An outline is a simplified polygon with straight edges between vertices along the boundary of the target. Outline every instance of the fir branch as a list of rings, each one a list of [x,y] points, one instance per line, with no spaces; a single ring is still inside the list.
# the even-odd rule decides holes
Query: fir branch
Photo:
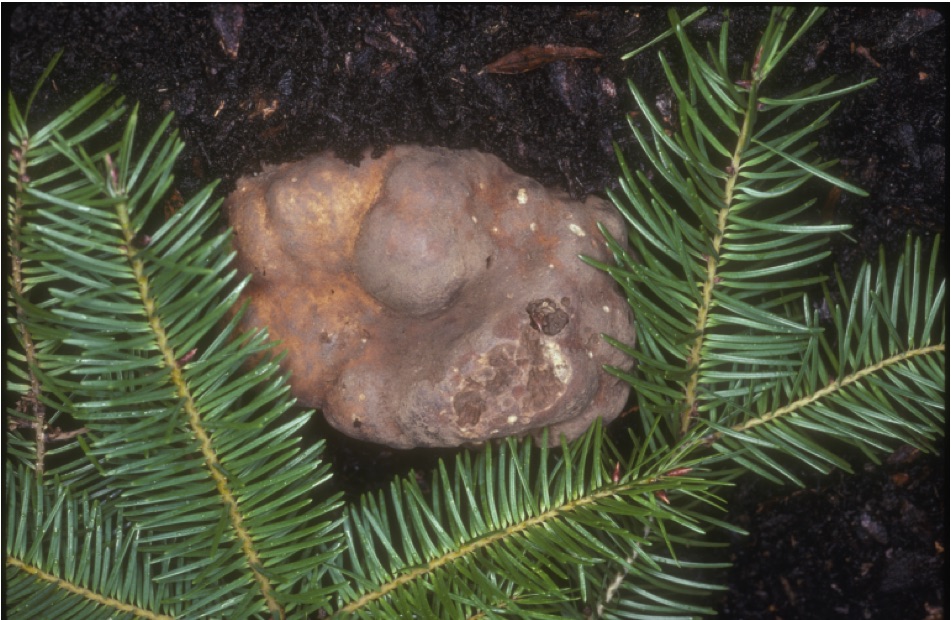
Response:
[[[48,414],[46,397],[43,392],[43,382],[39,373],[38,348],[32,330],[32,324],[25,308],[31,303],[30,294],[35,285],[29,284],[24,274],[25,267],[34,263],[26,255],[23,245],[25,213],[30,207],[29,189],[43,181],[32,177],[51,156],[52,149],[50,141],[55,133],[73,129],[78,118],[102,101],[111,92],[111,86],[104,84],[94,89],[41,131],[30,133],[27,123],[33,101],[62,55],[61,50],[52,59],[32,91],[22,112],[11,95],[8,102],[8,116],[12,130],[8,135],[11,150],[8,164],[14,189],[8,200],[9,245],[11,264],[11,286],[9,303],[14,309],[16,331],[25,359],[19,374],[26,380],[26,385],[11,384],[21,395],[14,417],[27,413],[33,433],[33,443],[29,461],[38,478],[42,479],[46,470]],[[123,112],[121,97],[97,119],[81,129],[75,130],[76,139],[89,139]],[[11,435],[11,444],[18,447],[22,444],[16,436]],[[14,428],[25,428],[18,423]]]
[[[736,202],[737,186],[740,176],[750,165],[745,156],[755,130],[759,109],[762,104],[759,94],[760,86],[778,60],[767,49],[778,48],[782,32],[782,27],[774,37],[767,32],[755,53],[748,80],[740,80],[738,92],[745,98],[742,123],[737,133],[730,160],[725,169],[726,175],[720,199],[717,204],[716,225],[710,241],[711,251],[702,257],[705,263],[705,277],[700,284],[700,303],[692,331],[697,335],[687,357],[687,368],[695,369],[686,384],[684,408],[680,415],[680,433],[685,434],[698,413],[699,405],[698,387],[702,376],[698,371],[704,359],[705,335],[710,325],[710,314],[715,288],[722,280],[718,268],[732,209]],[[698,85],[706,95],[704,99],[728,125],[734,125],[731,116],[720,105],[716,96],[710,94],[717,85],[716,81],[707,82],[703,73],[697,70],[692,72]],[[709,139],[713,137],[668,70],[668,76],[691,120]],[[763,143],[763,147],[794,163],[808,172],[834,182],[831,176]],[[672,27],[687,54],[696,54],[686,37],[681,23],[675,12],[671,12]],[[777,55],[781,57],[802,34],[821,14],[822,10],[814,10],[793,38],[789,40]],[[781,12],[780,17],[774,10],[774,18],[769,24],[786,23],[791,11]],[[824,100],[826,96],[795,100],[798,105]],[[705,63],[697,56],[693,56],[689,67],[703,67]],[[847,191],[862,192],[859,188],[839,182]],[[732,100],[723,93],[724,104]],[[720,79],[725,82],[727,76],[721,74]],[[684,135],[689,137],[689,130],[685,130]],[[712,68],[706,75],[713,74]]]
[[[39,581],[45,582],[56,588],[88,600],[99,608],[106,608],[118,613],[128,613],[137,617],[146,618],[150,620],[172,620],[172,616],[154,613],[140,607],[122,602],[114,598],[103,596],[93,591],[61,579],[50,573],[46,572],[35,566],[31,566],[11,556],[6,556],[6,566],[33,577]]]
[[[158,619],[174,618],[175,606],[164,601],[164,587],[148,580],[150,558],[139,550],[137,532],[123,520],[121,513],[105,512],[101,504],[76,499],[62,486],[52,488],[30,476],[22,465],[18,472],[8,463],[5,469],[4,492],[11,527],[6,544],[4,609],[17,617],[74,617],[81,609],[88,618],[136,617]],[[171,565],[164,560],[159,566],[167,569]],[[155,611],[164,606],[171,614]]]
[[[133,108],[121,138],[98,153],[86,153],[83,140],[110,127],[123,111],[115,105],[70,138],[60,133],[100,99],[89,96],[30,136],[47,140],[29,161],[45,171],[24,186],[20,254],[32,267],[24,273],[24,287],[46,297],[35,304],[17,297],[24,324],[36,328],[36,374],[44,390],[42,403],[84,425],[78,431],[84,454],[71,454],[58,468],[58,483],[101,497],[109,511],[121,510],[137,528],[137,540],[150,552],[162,554],[161,588],[171,588],[180,610],[192,615],[225,614],[233,618],[303,614],[326,608],[329,595],[339,586],[321,581],[326,562],[337,554],[338,499],[312,497],[312,490],[328,478],[327,465],[320,460],[322,443],[302,449],[297,433],[311,413],[302,412],[281,421],[292,404],[264,333],[238,335],[235,305],[243,283],[235,285],[227,234],[210,234],[219,203],[207,206],[214,187],[204,189],[149,235],[156,218],[149,217],[172,187],[171,169],[183,143],[166,132],[172,117],[166,117],[142,148],[134,149],[138,116]],[[27,132],[14,106],[15,124]],[[8,549],[10,561],[26,559]],[[92,589],[106,601],[109,593]]]
[[[881,374],[887,368],[907,361],[920,356],[930,356],[947,351],[944,343],[932,345],[908,350],[891,356],[877,363],[863,368],[840,379],[834,379],[825,387],[777,409],[733,426],[732,431],[743,432],[786,416],[793,415],[805,407],[843,390],[853,384],[859,382],[868,377]],[[707,441],[714,441],[720,437],[720,433],[714,433]]]
[[[46,409],[42,401],[40,382],[34,370],[37,364],[35,348],[32,336],[27,325],[21,303],[16,300],[25,298],[25,293],[22,270],[22,251],[20,241],[23,205],[21,197],[25,189],[24,185],[29,179],[27,166],[29,142],[24,140],[12,152],[12,158],[17,167],[15,177],[15,190],[11,199],[9,223],[9,242],[11,262],[11,293],[16,314],[16,322],[20,340],[26,360],[25,364],[28,374],[29,392],[22,397],[18,409],[31,414],[30,426],[33,430],[35,444],[34,451],[34,469],[38,478],[42,478],[45,470],[46,442]]]
[[[665,425],[685,440],[680,455],[714,471],[726,461],[778,482],[780,477],[799,482],[780,457],[792,457],[820,471],[849,465],[823,443],[828,437],[854,446],[873,458],[900,440],[927,449],[942,430],[945,324],[938,329],[938,316],[945,316],[945,283],[934,282],[937,241],[929,269],[921,264],[919,243],[899,258],[893,286],[886,284],[884,258],[876,272],[864,266],[853,296],[840,292],[846,306],[832,310],[833,329],[826,329],[804,293],[825,278],[800,274],[801,270],[827,256],[825,235],[844,227],[798,223],[813,202],[792,207],[781,202],[814,177],[861,196],[866,193],[829,172],[833,163],[808,159],[815,145],[802,142],[827,122],[835,105],[799,129],[788,129],[788,120],[808,106],[846,95],[870,82],[823,93],[831,79],[789,95],[766,99],[759,96],[760,85],[822,10],[813,11],[787,41],[784,37],[793,10],[775,8],[748,70],[739,80],[729,77],[726,21],[717,48],[704,59],[688,40],[678,17],[671,11],[671,28],[685,57],[688,75],[685,86],[660,56],[679,112],[679,125],[657,118],[649,98],[628,82],[643,123],[629,120],[634,136],[668,191],[662,191],[644,172],[633,174],[619,151],[621,192],[610,197],[631,225],[631,254],[604,231],[617,264],[589,263],[610,274],[627,293],[638,325],[638,349],[608,340],[636,360],[635,372],[609,371],[633,386],[650,448],[663,451],[671,436],[660,438],[650,430]],[[605,593],[641,596],[622,568],[607,580]],[[622,599],[617,602],[637,616],[657,612],[672,601],[657,598],[635,604]],[[610,606],[598,606],[598,613],[613,618]],[[726,156],[724,133],[734,149]],[[940,331],[940,342],[934,342],[931,331]],[[722,480],[739,472],[724,470]]]
[[[612,578],[624,580],[630,571],[643,576],[643,568],[634,568],[642,560],[656,567],[656,552],[644,556],[643,550],[655,545],[672,550],[680,527],[699,535],[711,521],[710,517],[689,508],[692,499],[714,502],[709,490],[718,483],[689,473],[690,468],[670,469],[671,462],[684,462],[681,445],[662,454],[640,450],[625,466],[625,473],[608,476],[603,458],[615,448],[602,448],[602,430],[596,425],[583,438],[563,447],[561,458],[548,453],[544,440],[539,450],[523,439],[520,445],[510,439],[497,450],[487,449],[474,464],[459,457],[452,480],[443,468],[430,501],[425,501],[413,477],[394,485],[389,500],[364,498],[361,511],[350,511],[347,527],[353,565],[340,571],[357,587],[338,613],[372,618],[382,613],[395,614],[421,613],[443,617],[463,617],[470,608],[456,604],[459,588],[478,588],[482,575],[493,575],[500,581],[495,586],[524,602],[561,591],[562,605],[574,596],[573,589],[558,585],[568,580],[586,588],[585,583],[608,584]],[[442,582],[448,592],[436,595],[427,612],[415,593],[437,590]],[[387,514],[418,514],[418,516],[390,525]],[[483,599],[467,601],[479,611],[494,598],[485,593]],[[577,566],[578,576],[574,579],[563,571],[567,565]],[[620,571],[603,572],[604,558]],[[391,541],[399,541],[406,555],[398,554]],[[378,557],[375,549],[388,548],[387,557]],[[550,558],[548,562],[531,562],[544,553]],[[512,601],[512,610],[521,618],[520,605]],[[483,489],[482,497],[473,496],[473,489]],[[557,609],[552,600],[542,607]]]
[[[742,157],[755,116],[756,98],[755,94],[757,85],[753,84],[750,88],[749,101],[730,164],[727,169],[727,177],[724,187],[722,202],[723,206],[718,210],[716,230],[711,240],[712,252],[705,257],[706,267],[706,276],[701,285],[700,305],[697,310],[694,331],[697,335],[688,355],[688,368],[698,369],[703,358],[704,334],[708,325],[708,317],[713,299],[713,290],[719,279],[717,268],[731,207],[734,202],[734,192],[738,172],[741,168]],[[682,435],[687,433],[698,410],[697,391],[700,376],[699,372],[692,372],[685,389],[685,407],[680,416],[680,431]]]
[[[107,156],[106,161],[106,171],[113,190],[121,199],[115,206],[118,222],[125,241],[123,249],[128,259],[143,307],[146,320],[154,335],[156,345],[169,374],[169,379],[182,403],[191,430],[197,440],[206,468],[228,512],[231,526],[240,542],[248,567],[252,571],[270,611],[281,618],[285,617],[284,610],[275,597],[270,580],[261,568],[263,563],[244,521],[243,511],[239,507],[232,486],[221,465],[219,456],[199,411],[194,395],[183,374],[178,355],[170,345],[168,335],[159,310],[159,304],[150,290],[150,279],[146,272],[146,265],[140,256],[141,252],[136,248],[138,231],[131,224],[127,203],[128,193],[118,186],[119,172]]]

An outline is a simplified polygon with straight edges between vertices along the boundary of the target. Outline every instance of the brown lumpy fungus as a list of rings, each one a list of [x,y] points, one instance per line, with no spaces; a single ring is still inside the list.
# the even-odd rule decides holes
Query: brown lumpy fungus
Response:
[[[493,156],[473,151],[401,146],[353,167],[328,154],[267,169],[259,175],[242,179],[226,203],[240,271],[254,276],[244,294],[250,303],[242,321],[246,328],[266,327],[287,354],[282,363],[291,374],[291,390],[301,403],[321,409],[331,424],[350,436],[399,448],[476,444],[501,436],[535,434],[548,427],[551,441],[579,436],[598,416],[610,421],[623,409],[628,386],[603,370],[603,366],[629,367],[629,358],[602,340],[605,333],[633,345],[633,321],[623,296],[609,277],[580,261],[579,254],[610,263],[612,257],[596,225],[600,221],[618,241],[626,238],[623,221],[605,201],[591,196],[583,205],[514,172]]]

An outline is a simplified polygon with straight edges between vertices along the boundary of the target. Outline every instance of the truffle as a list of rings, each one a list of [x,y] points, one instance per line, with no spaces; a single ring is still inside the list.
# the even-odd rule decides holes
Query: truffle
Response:
[[[291,373],[291,391],[303,404],[320,408],[333,426],[354,437],[399,448],[477,444],[498,436],[536,434],[548,426],[552,442],[580,435],[596,417],[612,420],[623,409],[629,387],[603,370],[603,366],[629,367],[629,358],[602,340],[602,332],[633,345],[634,331],[629,307],[611,278],[578,260],[582,254],[608,263],[613,259],[596,225],[600,222],[622,243],[626,236],[622,219],[605,201],[591,196],[583,205],[512,171],[494,156],[472,151],[402,146],[353,167],[329,154],[271,168],[241,180],[225,205],[234,233],[238,270],[253,277],[243,296],[250,302],[242,320],[245,328],[266,327],[287,353],[281,364]]]

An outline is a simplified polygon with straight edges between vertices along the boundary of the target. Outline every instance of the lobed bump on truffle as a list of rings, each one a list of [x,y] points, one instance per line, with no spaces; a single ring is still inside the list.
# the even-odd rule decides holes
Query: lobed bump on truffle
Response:
[[[288,353],[281,363],[291,374],[291,391],[303,404],[320,408],[331,424],[350,436],[399,448],[476,444],[497,437],[540,433],[547,426],[552,441],[579,436],[596,418],[613,419],[623,408],[629,387],[602,370],[603,365],[626,367],[630,360],[601,339],[602,332],[630,342],[634,333],[629,307],[611,279],[578,260],[580,254],[607,262],[612,258],[596,226],[600,221],[618,241],[626,239],[622,220],[604,200],[590,197],[583,205],[512,171],[493,155],[403,145],[353,167],[328,154],[266,170],[260,175],[241,179],[226,204],[241,272],[254,275],[244,294],[250,305],[242,320],[246,328],[266,327]]]

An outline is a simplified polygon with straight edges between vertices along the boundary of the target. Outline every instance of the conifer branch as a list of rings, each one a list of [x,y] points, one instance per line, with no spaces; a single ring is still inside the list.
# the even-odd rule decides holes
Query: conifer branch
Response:
[[[155,230],[143,232],[158,219],[150,216],[173,185],[172,167],[183,145],[164,118],[143,148],[134,149],[138,113],[133,108],[121,139],[90,155],[82,142],[111,127],[126,110],[118,102],[80,130],[72,127],[109,89],[99,88],[32,135],[14,103],[9,110],[17,142],[28,135],[42,147],[30,152],[29,165],[44,164],[38,178],[24,184],[17,252],[29,266],[22,271],[24,292],[42,299],[15,298],[25,326],[34,327],[37,377],[45,391],[43,403],[84,426],[56,433],[55,440],[83,434],[81,450],[57,446],[56,487],[100,498],[103,512],[87,503],[55,503],[39,525],[30,520],[30,485],[9,488],[25,505],[9,557],[47,572],[83,588],[72,577],[87,569],[70,556],[64,576],[57,573],[63,532],[45,530],[53,520],[70,522],[70,536],[83,527],[96,527],[96,548],[84,552],[82,563],[104,552],[102,546],[125,540],[122,564],[87,589],[107,600],[119,591],[152,598],[150,609],[241,618],[306,614],[324,607],[336,584],[321,583],[322,566],[337,554],[338,498],[313,496],[313,489],[328,478],[327,465],[320,460],[323,443],[302,447],[297,434],[312,412],[285,413],[293,404],[265,333],[237,334],[234,308],[243,283],[235,281],[227,235],[214,231],[217,203],[209,203],[214,186],[206,187]],[[39,585],[8,564],[8,578],[16,578],[16,605],[29,606]],[[29,395],[23,355],[10,364],[21,382],[8,384]],[[74,597],[60,597],[44,606],[57,618],[62,607],[77,603]],[[116,532],[117,512],[122,510],[133,537]],[[19,459],[26,466],[33,451],[21,447]],[[108,608],[93,604],[95,617],[107,617]],[[35,502],[47,501],[42,485],[33,495]],[[149,553],[161,553],[159,562],[147,559]],[[256,356],[256,367],[242,375]],[[20,423],[8,425],[16,436]],[[133,553],[141,542],[144,555]]]
[[[245,526],[243,513],[232,490],[231,485],[220,464],[220,460],[211,438],[203,422],[191,390],[183,375],[179,361],[180,357],[170,346],[166,330],[159,313],[158,303],[151,294],[149,280],[144,263],[136,246],[137,231],[133,229],[125,200],[116,203],[117,218],[125,241],[124,250],[136,281],[148,325],[154,334],[156,345],[162,356],[169,373],[169,379],[182,403],[190,427],[198,443],[208,473],[213,480],[222,502],[226,507],[232,528],[239,540],[249,568],[253,573],[269,609],[284,619],[284,610],[275,598],[270,580],[261,569],[262,562],[253,542],[251,535]],[[121,195],[125,193],[122,188],[116,187],[118,175],[111,158],[106,157],[107,172],[116,192]]]
[[[699,369],[703,358],[704,335],[706,330],[713,296],[713,291],[719,278],[717,269],[731,208],[733,206],[735,187],[755,117],[757,104],[756,93],[758,84],[754,83],[750,85],[746,112],[727,173],[723,194],[723,204],[719,209],[717,215],[717,227],[711,239],[712,252],[706,258],[706,277],[702,284],[700,302],[694,327],[694,331],[697,335],[688,357],[688,367],[694,370],[690,376],[686,388],[685,408],[681,414],[680,432],[682,436],[688,432],[692,419],[697,415],[698,399],[697,389],[700,377]]]
[[[832,380],[827,386],[797,400],[764,415],[752,418],[742,423],[733,426],[732,430],[739,432],[744,432],[789,415],[793,415],[804,407],[843,390],[867,377],[879,374],[888,367],[893,366],[920,356],[929,356],[939,353],[944,353],[946,349],[944,342],[938,344],[916,348],[896,354],[847,375],[843,378]],[[719,437],[720,433],[716,433],[709,437],[713,440]]]
[[[32,576],[36,579],[50,584],[71,594],[79,596],[90,601],[97,606],[104,607],[123,613],[130,613],[138,617],[150,620],[173,620],[172,616],[154,613],[146,609],[126,603],[111,597],[102,596],[96,592],[59,578],[52,574],[21,561],[7,554],[5,564],[10,567]]]
[[[591,505],[604,498],[634,489],[639,482],[633,482],[614,488],[607,488],[524,520],[455,549],[450,553],[430,561],[418,568],[409,571],[382,585],[378,589],[368,592],[340,609],[340,613],[346,615],[357,611],[372,602],[382,598],[392,591],[414,580],[429,575],[443,567],[478,551],[516,537],[533,528],[544,527],[546,523],[562,518],[583,507]],[[652,484],[656,479],[650,479],[640,483]]]
[[[598,602],[596,607],[594,617],[599,618],[604,615],[606,607],[617,596],[621,586],[629,572],[627,568],[623,568],[615,573],[613,577],[606,585],[604,589],[604,594]],[[637,562],[642,552],[642,547],[643,543],[639,542],[634,545],[633,551],[625,559],[626,565],[632,565]],[[644,528],[641,535],[641,539],[645,540],[650,536],[651,530],[650,524],[645,524]]]
[[[29,393],[21,396],[19,410],[29,414],[34,436],[34,470],[37,477],[42,479],[45,469],[46,441],[46,408],[42,401],[41,386],[35,371],[37,365],[35,345],[27,323],[21,300],[26,299],[23,279],[22,250],[20,239],[22,223],[22,196],[25,190],[24,184],[29,180],[27,163],[28,159],[29,141],[24,139],[17,148],[13,149],[12,158],[17,167],[15,178],[15,190],[11,200],[9,223],[9,240],[11,264],[12,302],[17,318],[16,323],[26,360],[25,365],[28,375]]]

